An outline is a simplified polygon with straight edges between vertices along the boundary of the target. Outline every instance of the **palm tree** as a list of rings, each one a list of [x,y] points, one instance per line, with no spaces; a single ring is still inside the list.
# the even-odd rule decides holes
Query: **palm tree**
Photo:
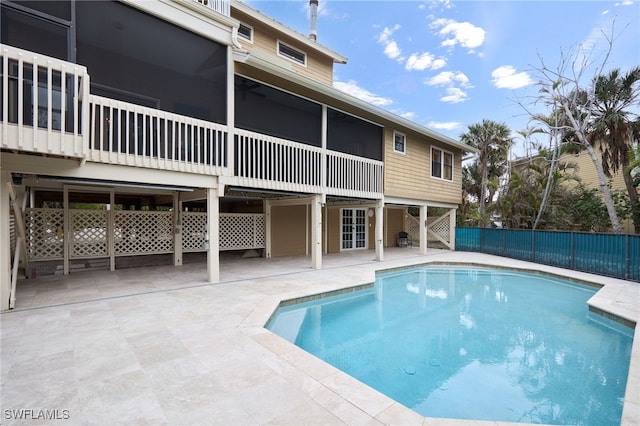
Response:
[[[512,142],[510,135],[510,130],[506,124],[484,119],[482,123],[470,125],[467,132],[461,135],[461,141],[469,145],[478,149],[478,156],[476,161],[477,167],[477,174],[480,179],[479,186],[480,186],[479,203],[479,213],[482,226],[488,226],[488,218],[486,212],[487,203],[491,201],[497,190],[499,179],[503,176],[507,169],[508,163],[508,155]]]
[[[623,75],[619,69],[614,69],[605,75],[600,75],[595,78],[593,84],[593,90],[594,98],[592,116],[592,126],[589,136],[591,144],[599,144],[601,152],[603,169],[606,176],[610,178],[614,174],[621,171],[628,194],[631,207],[633,221],[636,234],[640,234],[640,202],[631,172],[630,163],[633,147],[640,138],[640,120],[637,113],[630,112],[630,108],[637,107],[640,103],[640,67],[636,67]]]

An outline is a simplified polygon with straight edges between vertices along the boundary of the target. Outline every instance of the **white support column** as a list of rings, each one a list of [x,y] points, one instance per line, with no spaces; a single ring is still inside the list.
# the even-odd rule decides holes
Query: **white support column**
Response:
[[[376,206],[375,211],[375,259],[378,261],[384,261],[384,244],[383,235],[384,231],[383,222],[384,200],[379,200]]]
[[[115,219],[114,217],[115,213],[114,209],[115,205],[115,192],[112,188],[109,192],[110,196],[110,200],[107,212],[107,231],[106,233],[108,241],[108,247],[110,258],[110,270],[115,272],[115,240]]]
[[[207,262],[207,267],[208,281],[212,283],[219,282],[220,278],[219,255],[219,221],[220,217],[219,212],[219,201],[218,188],[207,188],[207,235],[208,239]]]
[[[428,227],[427,206],[420,206],[420,225],[419,229],[420,229],[419,235],[420,241],[420,246],[419,250],[421,255],[427,255],[428,237]]]
[[[317,269],[321,269],[322,265],[322,210],[323,198],[321,194],[317,194],[312,197],[311,206],[311,244],[312,264],[312,268]]]
[[[449,213],[450,215],[450,226],[449,230],[450,234],[449,236],[450,246],[450,250],[454,251],[455,249],[455,245],[456,223],[456,214],[457,210],[456,208],[452,208]]]
[[[10,198],[8,185],[12,184],[9,172],[0,172],[0,310],[9,310],[11,286],[11,260],[10,239],[9,235],[10,231]]]
[[[272,244],[272,236],[271,215],[271,209],[272,205],[270,200],[264,200],[265,225],[265,258],[271,258]]]
[[[182,250],[183,246],[182,244],[183,240],[182,225],[182,213],[181,204],[179,198],[180,193],[177,190],[173,195],[173,209],[174,231],[174,266],[181,266],[183,263],[183,254]]]
[[[73,230],[71,229],[71,225],[69,203],[69,195],[67,186],[65,185],[63,188],[63,250],[64,254],[63,267],[63,271],[64,275],[69,275],[70,269],[70,246],[72,241],[73,235]]]

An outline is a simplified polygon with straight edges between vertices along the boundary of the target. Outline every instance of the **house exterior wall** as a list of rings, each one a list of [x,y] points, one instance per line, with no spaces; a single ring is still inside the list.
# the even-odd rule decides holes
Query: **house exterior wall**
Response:
[[[385,216],[385,247],[393,247],[397,245],[397,238],[400,231],[405,231],[404,226],[404,215],[406,209],[402,208],[387,208],[384,210]]]
[[[273,206],[271,209],[271,222],[272,240],[271,253],[272,257],[288,256],[295,255],[303,255],[306,253],[307,229],[307,205],[295,205],[293,206]]]
[[[576,166],[573,172],[583,185],[591,189],[599,189],[599,180],[595,166],[591,158],[586,150],[582,150],[577,154],[566,154],[560,159],[567,163],[573,164]],[[618,172],[613,175],[608,181],[610,186],[613,191],[620,191],[626,194],[627,191],[622,174]],[[634,227],[631,219],[626,219],[621,221],[623,232],[628,233],[634,233]],[[576,181],[567,181],[566,185],[576,185]],[[597,155],[600,156],[599,148],[596,148]]]
[[[327,218],[327,253],[336,253],[340,252],[341,248],[341,237],[340,233],[341,223],[340,225],[341,217],[340,208],[329,208]]]
[[[244,24],[253,27],[253,43],[243,38],[238,39],[242,47],[247,50],[256,55],[270,55],[274,61],[295,72],[320,82],[330,85],[333,83],[333,60],[329,57],[324,56],[313,52],[295,40],[277,33],[274,29],[268,27],[257,20],[235,9],[232,9],[232,16]],[[307,62],[306,66],[301,65],[278,55],[277,48],[278,40],[302,52],[306,53]]]
[[[422,200],[427,199],[431,201],[456,204],[461,202],[462,187],[461,182],[461,152],[436,141],[419,138],[414,134],[406,132],[406,144],[405,153],[394,152],[393,137],[394,130],[403,132],[401,128],[394,128],[387,126],[384,133],[384,159],[385,165],[384,188],[385,196],[389,196]],[[453,169],[453,181],[431,177],[431,146],[436,147],[454,154]]]

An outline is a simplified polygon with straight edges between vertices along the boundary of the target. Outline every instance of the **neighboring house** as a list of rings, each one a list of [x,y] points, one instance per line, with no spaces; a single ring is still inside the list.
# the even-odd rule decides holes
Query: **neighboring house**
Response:
[[[600,185],[596,169],[591,158],[585,149],[576,154],[565,154],[559,159],[566,163],[574,164],[573,173],[578,180],[587,188],[600,190]],[[608,181],[609,185],[612,191],[627,194],[627,189],[621,172],[616,172]],[[624,233],[634,234],[634,227],[631,219],[620,220]],[[600,149],[596,148],[597,155],[600,156]],[[570,185],[572,181],[568,181]],[[640,187],[638,191],[640,195]]]
[[[347,58],[240,2],[224,0],[83,1],[36,2],[3,0],[0,54],[2,101],[0,105],[1,170],[0,201],[0,255],[1,309],[7,309],[13,302],[18,258],[31,277],[43,271],[39,265],[53,265],[66,275],[77,265],[101,264],[113,270],[123,260],[134,256],[171,254],[175,265],[181,265],[187,252],[207,252],[207,280],[218,281],[220,250],[253,250],[265,256],[308,255],[314,268],[322,267],[322,254],[357,249],[375,249],[376,259],[382,260],[385,246],[396,245],[398,231],[410,231],[426,255],[428,235],[453,249],[456,208],[461,201],[461,156],[474,149],[332,88],[334,64],[345,64]],[[437,218],[428,218],[429,207],[449,212]],[[419,207],[419,220],[408,214],[408,207]]]

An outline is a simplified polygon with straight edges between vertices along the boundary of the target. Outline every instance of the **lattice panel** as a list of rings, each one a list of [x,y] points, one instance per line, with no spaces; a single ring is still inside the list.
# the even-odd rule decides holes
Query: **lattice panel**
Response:
[[[420,239],[420,220],[410,214],[407,214],[407,231],[406,231],[409,235],[410,240],[417,243]]]
[[[183,252],[190,252],[205,251],[205,235],[207,223],[207,213],[193,212],[181,212],[182,232],[182,242]]]
[[[114,245],[115,255],[136,255],[173,253],[173,212],[157,211],[114,211],[114,225],[116,237],[114,241]]]
[[[63,230],[64,222],[64,209],[42,209],[28,208],[25,212],[25,227],[27,235],[27,244],[26,242],[27,256],[29,261],[49,260],[59,260],[64,258],[64,234]]]
[[[443,220],[439,220],[430,225],[430,230],[434,233],[439,236],[444,240],[449,242],[450,232],[450,226],[449,215],[447,214]]]
[[[73,237],[71,241],[70,254],[71,259],[83,258],[104,257],[109,256],[107,237],[107,211],[99,210],[70,210],[70,220]]]
[[[220,214],[220,250],[245,249],[264,248],[265,238],[265,228],[264,215],[260,214]]]

